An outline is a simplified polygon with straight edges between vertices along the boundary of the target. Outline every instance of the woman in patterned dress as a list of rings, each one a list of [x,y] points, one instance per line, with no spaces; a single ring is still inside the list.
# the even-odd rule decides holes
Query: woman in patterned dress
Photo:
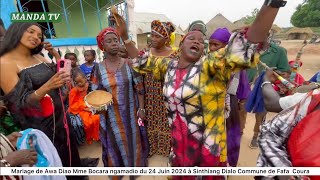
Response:
[[[167,121],[166,110],[162,93],[162,89],[163,85],[161,81],[155,80],[152,73],[146,73],[144,77],[145,89],[146,118],[148,138],[150,146],[149,157],[155,154],[159,155],[168,156],[170,152],[171,144],[171,131]],[[162,59],[166,57],[175,57],[175,51],[168,45],[170,41],[170,34],[176,30],[170,21],[166,23],[156,20],[151,23],[151,49],[147,51],[139,52],[142,54],[149,54],[148,58],[152,61],[157,61],[157,59]]]
[[[144,118],[144,104],[143,100],[144,92],[142,80],[142,77],[134,74],[126,59],[124,59],[118,56],[119,48],[119,38],[116,32],[113,28],[106,28],[101,31],[97,37],[97,43],[99,48],[107,54],[107,58],[105,59],[95,67],[92,74],[93,90],[99,89],[107,91],[112,94],[113,104],[109,106],[106,112],[101,114],[100,119],[100,139],[103,147],[102,158],[105,167],[137,167],[146,166],[148,153],[147,136],[143,126],[138,127],[138,117],[142,119]],[[137,94],[139,100],[139,104],[137,101]],[[114,180],[120,177],[113,177]]]
[[[40,130],[46,134],[55,146],[62,161],[64,167],[80,167],[86,165],[81,163],[73,132],[69,130],[70,124],[69,120],[64,112],[63,102],[61,99],[59,89],[70,81],[70,75],[62,71],[57,73],[56,69],[57,65],[38,54],[46,44],[45,49],[54,54],[58,53],[52,48],[51,44],[44,42],[43,33],[39,24],[35,23],[23,22],[25,23],[15,23],[11,24],[4,38],[3,45],[0,50],[0,55],[1,79],[0,84],[4,94],[0,99],[3,99],[12,115],[15,123],[21,127],[21,130],[32,128]],[[85,177],[68,177],[68,179],[82,179]]]
[[[172,166],[177,167],[223,167],[227,165],[227,150],[225,121],[224,114],[224,108],[227,84],[230,78],[232,72],[255,66],[259,59],[259,55],[256,51],[256,45],[249,42],[261,42],[267,35],[277,13],[278,9],[263,6],[255,21],[251,27],[245,31],[233,34],[228,47],[207,55],[203,57],[204,45],[204,35],[198,31],[192,31],[185,35],[179,48],[181,52],[176,59],[168,58],[159,59],[155,61],[151,61],[147,58],[149,54],[144,54],[133,60],[133,65],[140,73],[152,72],[155,78],[164,81],[163,93],[165,97],[165,101],[168,112],[167,116],[172,129],[173,155],[171,161]],[[125,42],[128,38],[125,21],[121,16],[116,15],[119,21],[119,26],[116,28]],[[129,43],[126,44],[129,55],[133,58],[137,53]],[[191,176],[181,177],[175,176],[174,179],[194,179],[197,177]],[[202,179],[224,179],[224,177],[219,177],[209,176]]]

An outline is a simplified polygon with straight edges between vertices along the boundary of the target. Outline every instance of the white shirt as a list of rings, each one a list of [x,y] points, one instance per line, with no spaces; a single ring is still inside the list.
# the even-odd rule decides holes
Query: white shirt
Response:
[[[301,100],[307,96],[307,93],[296,93],[294,94],[289,96],[283,97],[279,99],[279,103],[281,107],[283,110],[291,107],[295,105],[301,101]]]

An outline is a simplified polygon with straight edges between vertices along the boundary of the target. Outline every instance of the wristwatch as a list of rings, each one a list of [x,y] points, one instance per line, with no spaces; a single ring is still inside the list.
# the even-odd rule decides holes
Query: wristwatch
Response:
[[[269,6],[273,8],[277,8],[284,7],[286,5],[287,1],[279,0],[265,0],[264,5]]]

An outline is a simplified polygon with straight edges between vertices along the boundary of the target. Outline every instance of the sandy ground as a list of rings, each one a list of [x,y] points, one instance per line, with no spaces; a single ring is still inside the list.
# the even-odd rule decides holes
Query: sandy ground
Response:
[[[248,114],[245,131],[243,137],[242,135],[240,154],[238,166],[241,167],[256,167],[256,160],[259,153],[259,149],[250,149],[248,146],[250,142],[253,135],[253,130],[255,119],[253,114]],[[308,81],[316,72],[320,70],[320,45],[309,45],[305,47],[304,52],[301,59],[302,59],[303,65],[300,72]],[[99,157],[100,161],[98,166],[102,167],[103,165],[101,158],[102,151],[100,143],[94,143],[92,144],[79,147],[81,157]],[[295,59],[297,51],[299,50],[302,45],[302,41],[282,41],[281,47],[282,46],[287,49],[288,53],[289,60]],[[156,167],[166,167],[167,165],[168,159],[164,157],[155,155],[149,159],[149,166]],[[145,176],[143,177],[139,177],[138,180],[149,180],[153,179],[160,180],[164,180],[167,178],[164,176]],[[253,179],[253,177],[245,176],[238,176],[236,177],[229,177],[230,180],[248,180]],[[89,180],[103,180],[108,179],[108,177],[102,176],[91,176]],[[275,115],[271,113],[268,113],[268,119],[270,119]],[[123,179],[128,179],[127,177]]]

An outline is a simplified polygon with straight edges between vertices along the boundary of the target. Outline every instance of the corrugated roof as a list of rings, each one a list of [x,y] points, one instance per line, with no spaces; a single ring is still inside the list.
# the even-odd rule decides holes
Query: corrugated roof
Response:
[[[159,20],[163,22],[167,22],[169,21],[173,23],[167,16],[163,14],[149,13],[145,13],[135,12],[134,17],[135,15],[134,20],[136,27],[136,33],[139,34],[150,33],[151,31],[151,22],[154,20]],[[184,32],[179,27],[175,25],[176,29],[176,34],[184,35]]]

